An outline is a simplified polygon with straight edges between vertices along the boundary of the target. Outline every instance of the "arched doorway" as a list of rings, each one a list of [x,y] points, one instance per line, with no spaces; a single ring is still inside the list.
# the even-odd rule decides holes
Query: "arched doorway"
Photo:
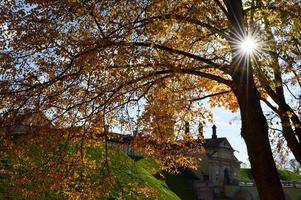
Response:
[[[228,168],[225,168],[224,171],[224,184],[230,184],[230,179],[229,172]]]

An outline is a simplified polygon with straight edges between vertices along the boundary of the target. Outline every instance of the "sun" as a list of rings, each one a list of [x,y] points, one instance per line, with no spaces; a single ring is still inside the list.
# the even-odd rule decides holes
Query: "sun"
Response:
[[[243,62],[248,63],[256,61],[264,55],[265,49],[264,51],[265,46],[264,41],[261,36],[260,32],[256,31],[252,31],[250,30],[244,34],[240,34],[234,35],[231,42],[233,46],[232,47],[234,48],[234,52],[233,56],[236,57],[237,61],[239,62]]]
[[[240,49],[242,53],[250,55],[248,54],[250,54],[254,53],[256,50],[258,45],[256,39],[255,39],[250,36],[246,36],[245,38],[242,38],[241,42],[240,40],[239,49]]]

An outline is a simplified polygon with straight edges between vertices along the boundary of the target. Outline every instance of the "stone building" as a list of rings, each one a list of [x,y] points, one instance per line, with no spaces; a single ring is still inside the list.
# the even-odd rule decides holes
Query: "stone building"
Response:
[[[206,185],[211,187],[215,194],[223,193],[224,185],[238,185],[240,178],[240,166],[241,162],[235,157],[234,153],[235,151],[229,142],[226,137],[218,137],[216,132],[217,128],[214,124],[212,130],[212,137],[210,138],[204,139],[204,145],[206,152],[200,155],[201,160],[199,169],[196,173],[200,180],[198,182],[202,185]],[[201,136],[203,131],[200,131]]]
[[[22,135],[32,132],[35,130],[47,129],[54,128],[54,127],[50,120],[41,112],[30,112],[26,113],[13,113],[9,116],[4,119],[0,119],[0,137],[3,136],[10,136],[14,138],[18,138]]]

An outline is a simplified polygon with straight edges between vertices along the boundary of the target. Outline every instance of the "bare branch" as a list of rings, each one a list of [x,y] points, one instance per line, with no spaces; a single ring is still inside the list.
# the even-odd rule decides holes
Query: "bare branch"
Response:
[[[135,42],[131,43],[137,46],[150,47],[162,50],[180,55],[182,55],[199,61],[203,62],[207,64],[215,67],[223,71],[228,71],[230,67],[229,65],[222,65],[214,62],[213,63],[211,59],[207,59],[201,56],[197,55],[184,51],[176,49],[169,47],[163,45],[146,42]],[[130,44],[129,42],[128,44]]]
[[[276,113],[279,114],[278,109],[279,108],[277,108],[270,103],[267,99],[263,98],[260,99],[272,110]]]
[[[229,91],[224,91],[212,94],[207,95],[202,97],[196,98],[190,100],[188,101],[193,101],[191,102],[196,101],[204,100],[204,99],[212,97],[221,95],[226,94],[231,92],[233,90],[227,90]]]

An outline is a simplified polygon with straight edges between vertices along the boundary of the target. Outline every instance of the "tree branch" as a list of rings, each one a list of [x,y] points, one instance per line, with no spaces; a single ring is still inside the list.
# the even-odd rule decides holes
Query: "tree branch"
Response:
[[[217,63],[211,61],[211,59],[207,59],[201,56],[197,55],[184,51],[176,49],[169,47],[163,45],[146,42],[133,42],[132,44],[138,46],[149,47],[162,50],[180,55],[181,55],[203,62],[207,64],[215,67],[223,71],[228,71],[229,65],[221,65]],[[124,43],[126,44],[130,44],[132,43]]]
[[[232,81],[230,80],[228,80],[216,75],[210,74],[204,72],[198,71],[191,69],[178,69],[177,71],[181,73],[190,74],[206,78],[213,80],[226,85],[230,87],[233,87],[234,86]]]
[[[229,91],[224,91],[208,95],[202,97],[196,98],[195,98],[188,101],[194,102],[192,101],[197,101],[204,100],[204,99],[212,97],[222,95],[230,92],[233,90],[227,90]]]
[[[214,0],[215,2],[223,12],[226,16],[229,20],[230,18],[228,11],[226,9],[219,0]]]
[[[279,115],[278,109],[274,106],[266,99],[261,97],[260,99],[272,110]]]
[[[154,20],[158,19],[162,20],[166,19],[170,20],[172,19],[180,21],[188,22],[189,23],[203,27],[204,27],[217,33],[218,33],[226,38],[229,38],[229,35],[224,32],[224,30],[221,30],[209,24],[188,16],[184,16],[175,14],[164,14],[166,15],[154,16],[150,18],[145,19],[137,21],[137,22],[141,23],[139,22]]]

